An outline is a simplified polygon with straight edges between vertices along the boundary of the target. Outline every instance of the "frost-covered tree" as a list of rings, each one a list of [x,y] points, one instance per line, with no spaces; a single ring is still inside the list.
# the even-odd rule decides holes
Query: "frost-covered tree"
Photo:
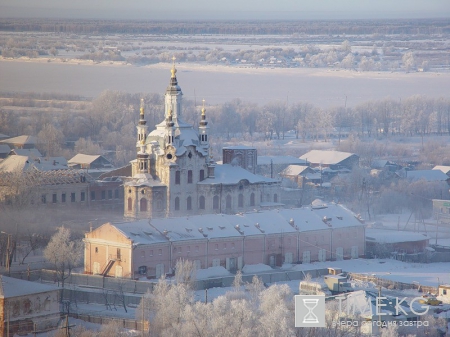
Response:
[[[340,64],[341,68],[350,69],[352,69],[354,65],[355,59],[352,53],[348,53],[341,62]]]
[[[408,72],[412,70],[415,70],[416,66],[416,64],[413,52],[411,50],[403,55],[402,60],[404,67],[407,73]]]
[[[67,278],[70,277],[72,270],[80,265],[82,261],[83,251],[83,246],[80,241],[71,239],[71,230],[60,226],[57,232],[51,237],[50,241],[44,251],[44,256],[53,266],[56,272],[58,286],[60,281],[64,288],[64,283]]]

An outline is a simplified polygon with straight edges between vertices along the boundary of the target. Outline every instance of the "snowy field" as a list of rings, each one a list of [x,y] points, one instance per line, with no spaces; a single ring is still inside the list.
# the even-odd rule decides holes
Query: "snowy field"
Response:
[[[362,102],[390,97],[396,99],[401,99],[418,94],[434,97],[446,97],[450,86],[450,73],[416,73],[364,72],[330,69],[293,68],[277,69],[189,64],[177,64],[177,76],[185,98],[198,101],[204,98],[208,104],[218,104],[238,98],[260,104],[278,100],[291,103],[305,101],[321,107],[344,106],[347,96],[347,106],[353,106]],[[0,91],[9,92],[51,92],[75,94],[90,97],[95,97],[105,90],[117,90],[132,93],[163,93],[170,77],[170,64],[158,64],[141,67],[108,62],[96,64],[90,61],[70,60],[63,62],[59,59],[37,61],[23,58],[16,60],[0,59]]]

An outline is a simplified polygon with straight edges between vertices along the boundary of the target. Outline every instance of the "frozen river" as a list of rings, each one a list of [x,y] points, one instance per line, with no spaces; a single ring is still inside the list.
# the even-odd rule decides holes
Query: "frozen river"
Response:
[[[450,85],[450,73],[418,73],[362,72],[327,69],[291,69],[243,68],[220,66],[206,66],[186,64],[179,64],[177,76],[185,97],[193,100],[195,96],[197,102],[204,98],[209,104],[222,103],[236,98],[261,104],[278,100],[291,103],[305,101],[321,107],[328,107],[338,105],[343,106],[347,95],[347,106],[352,106],[365,101],[390,97],[398,100],[418,94],[434,97],[447,96]],[[140,67],[130,65],[90,64],[81,64],[66,62],[37,62],[0,60],[0,91],[27,92],[49,92],[68,93],[91,97],[95,97],[105,90],[116,90],[133,93],[145,92],[163,94],[169,82],[171,64],[162,64]]]

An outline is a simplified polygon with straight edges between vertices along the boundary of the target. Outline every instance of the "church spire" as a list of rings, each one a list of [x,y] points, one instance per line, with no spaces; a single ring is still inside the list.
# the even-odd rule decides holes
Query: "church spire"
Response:
[[[166,90],[165,97],[165,117],[167,120],[170,109],[171,111],[173,120],[176,126],[178,124],[181,116],[182,106],[182,93],[181,89],[178,85],[176,74],[177,70],[175,66],[175,57],[173,57],[172,60],[173,61],[171,71],[171,76],[170,80],[169,85]]]
[[[207,126],[208,122],[206,120],[206,116],[205,101],[203,98],[203,106],[201,110],[201,120],[199,124],[199,136],[200,144],[205,147],[209,147],[208,138],[208,131],[209,127]]]
[[[200,124],[201,126],[205,126],[209,123],[206,120],[206,116],[205,112],[206,113],[205,105],[205,101],[203,98],[203,105],[201,111],[201,119]]]
[[[146,121],[144,115],[144,100],[145,99],[141,98],[140,105],[140,117],[139,124],[142,125],[146,125]]]
[[[177,70],[175,66],[175,61],[176,59],[174,55],[172,58],[173,63],[172,64],[171,73],[170,86],[176,86],[178,85],[176,75]]]

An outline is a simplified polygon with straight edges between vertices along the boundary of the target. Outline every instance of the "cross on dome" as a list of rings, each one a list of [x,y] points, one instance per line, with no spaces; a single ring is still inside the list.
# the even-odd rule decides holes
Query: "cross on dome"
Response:
[[[174,55],[172,58],[173,63],[171,71],[172,76],[171,74],[172,79],[173,78],[175,78],[175,75],[177,71],[175,67],[175,61],[176,59]]]

